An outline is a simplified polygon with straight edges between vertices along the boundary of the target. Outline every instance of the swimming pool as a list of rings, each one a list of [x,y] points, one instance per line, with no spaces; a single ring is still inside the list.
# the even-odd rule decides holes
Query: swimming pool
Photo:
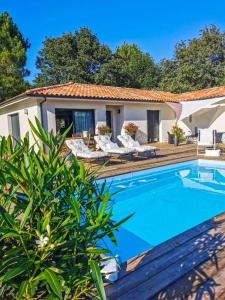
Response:
[[[134,216],[124,223],[116,235],[118,242],[118,248],[114,247],[109,241],[105,241],[114,254],[119,254],[122,262],[177,235],[225,211],[225,162],[201,160],[195,160],[190,162],[181,163],[153,169],[131,173],[119,176],[112,177],[107,179],[107,183],[110,187],[111,193],[118,192],[111,197],[114,203],[113,214],[114,221],[118,221],[130,214],[134,212]]]

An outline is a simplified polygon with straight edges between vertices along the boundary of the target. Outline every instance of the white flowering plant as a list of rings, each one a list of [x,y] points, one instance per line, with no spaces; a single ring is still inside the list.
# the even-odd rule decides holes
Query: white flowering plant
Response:
[[[127,218],[116,224],[112,219],[112,204],[110,200],[110,194],[105,184],[99,186],[96,181],[94,172],[88,169],[74,157],[63,156],[60,154],[66,138],[67,131],[62,136],[51,133],[47,134],[37,119],[35,124],[30,124],[35,141],[35,145],[30,145],[28,133],[23,141],[18,141],[13,148],[12,137],[4,138],[0,141],[0,299],[44,299],[48,300],[55,299],[106,299],[100,269],[103,256],[111,251],[102,247],[102,238],[108,237],[116,244],[114,233]]]

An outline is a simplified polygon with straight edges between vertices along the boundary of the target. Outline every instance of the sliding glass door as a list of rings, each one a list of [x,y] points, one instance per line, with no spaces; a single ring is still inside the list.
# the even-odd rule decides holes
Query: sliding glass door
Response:
[[[73,110],[73,117],[74,129],[74,133],[77,135],[82,135],[83,131],[88,131],[89,134],[94,135],[95,131],[95,125],[94,114],[94,110]]]
[[[68,137],[73,135],[74,134],[80,137],[83,133],[83,131],[87,131],[89,134],[94,135],[95,133],[95,127],[94,110],[81,110],[61,109],[57,109],[55,110],[56,118],[56,130],[62,134],[73,122],[73,126],[68,134]]]

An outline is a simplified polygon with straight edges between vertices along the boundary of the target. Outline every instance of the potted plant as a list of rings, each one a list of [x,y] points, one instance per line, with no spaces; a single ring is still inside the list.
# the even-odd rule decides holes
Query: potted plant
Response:
[[[111,130],[108,126],[104,125],[100,125],[102,126],[99,126],[97,130],[98,130],[98,134],[101,135],[109,135],[110,137],[111,133]]]
[[[138,126],[131,122],[127,123],[126,125],[124,125],[123,129],[124,127],[125,132],[133,138],[135,139],[136,134],[138,130]]]
[[[177,124],[175,125],[174,125],[172,129],[172,133],[174,137],[174,145],[177,146],[182,142],[184,142],[185,139],[184,132],[182,129],[183,128],[180,128]]]

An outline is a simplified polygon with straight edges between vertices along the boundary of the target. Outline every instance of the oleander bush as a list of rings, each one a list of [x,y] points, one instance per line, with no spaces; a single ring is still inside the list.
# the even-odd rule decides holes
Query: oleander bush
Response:
[[[106,236],[116,243],[114,232],[125,220],[115,223],[112,219],[112,208],[109,192],[104,184],[100,187],[96,182],[95,173],[88,169],[74,157],[71,157],[69,162],[67,156],[61,156],[60,152],[64,144],[67,131],[62,136],[46,133],[37,119],[35,124],[30,124],[36,143],[31,147],[28,134],[22,141],[17,141],[14,148],[11,137],[1,139],[0,144],[0,299],[106,299],[100,270],[103,257],[110,250],[101,248],[101,241]]]

